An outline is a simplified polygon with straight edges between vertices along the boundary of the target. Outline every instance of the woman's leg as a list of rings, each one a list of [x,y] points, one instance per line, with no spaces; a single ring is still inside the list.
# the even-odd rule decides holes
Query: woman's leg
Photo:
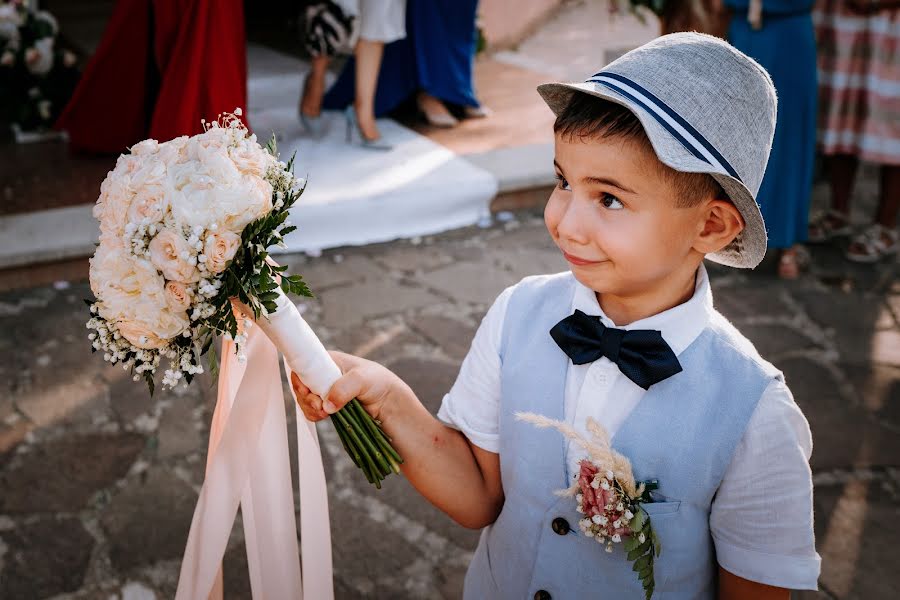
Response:
[[[853,155],[832,155],[825,160],[829,171],[831,192],[831,204],[834,211],[844,214],[849,216],[850,201],[859,160]]]
[[[363,136],[370,140],[375,140],[381,137],[377,127],[374,111],[374,100],[384,46],[384,42],[368,40],[360,38],[355,49],[356,65],[356,95],[354,105],[360,130]]]
[[[875,222],[888,229],[892,229],[896,228],[898,211],[900,211],[900,165],[883,165],[881,168],[881,181],[880,200],[878,209]]]
[[[300,112],[304,115],[311,117],[317,117],[321,114],[322,100],[325,90],[325,78],[329,62],[329,56],[314,56],[311,61],[311,69],[305,80],[301,93],[300,108]]]

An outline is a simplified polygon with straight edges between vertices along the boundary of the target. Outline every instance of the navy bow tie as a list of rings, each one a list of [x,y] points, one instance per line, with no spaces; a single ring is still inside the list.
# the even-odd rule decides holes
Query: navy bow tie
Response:
[[[550,335],[563,351],[577,365],[593,362],[604,356],[617,365],[623,374],[645,390],[654,384],[682,371],[679,361],[658,330],[624,330],[605,326],[598,317],[576,311],[558,323],[550,331]]]

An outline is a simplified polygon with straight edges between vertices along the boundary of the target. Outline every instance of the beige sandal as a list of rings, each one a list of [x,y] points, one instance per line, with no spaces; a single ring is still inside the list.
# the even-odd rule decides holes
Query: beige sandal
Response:
[[[807,270],[810,263],[810,257],[807,250],[801,246],[795,246],[782,250],[780,253],[777,272],[780,279],[787,280],[793,280],[798,278],[803,271]]]
[[[862,233],[854,237],[846,252],[847,259],[861,263],[874,263],[888,256],[895,254],[900,248],[900,234],[894,229],[890,229],[878,224],[873,224]]]

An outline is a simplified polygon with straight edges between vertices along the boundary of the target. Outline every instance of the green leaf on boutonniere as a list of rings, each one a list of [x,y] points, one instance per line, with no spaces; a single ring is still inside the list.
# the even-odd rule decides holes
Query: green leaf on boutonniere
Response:
[[[630,536],[624,540],[624,549],[629,552],[630,552],[639,547],[641,544],[636,533],[632,532]],[[632,560],[630,556],[629,555],[629,560]]]
[[[628,524],[629,529],[634,533],[640,532],[643,528],[648,519],[647,518],[647,514],[642,507],[638,507],[637,511],[632,520]]]
[[[647,567],[650,560],[649,555],[644,555],[637,559],[634,563],[632,568],[634,572],[639,572],[643,571],[645,567]]]
[[[646,553],[650,546],[650,540],[649,538],[635,548],[631,549],[628,553],[627,557],[629,561],[635,560],[639,557]],[[628,550],[627,545],[626,546],[626,550]]]

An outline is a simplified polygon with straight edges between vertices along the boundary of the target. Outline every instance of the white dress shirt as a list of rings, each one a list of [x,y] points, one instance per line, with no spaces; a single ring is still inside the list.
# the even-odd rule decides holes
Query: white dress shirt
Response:
[[[781,587],[815,589],[821,563],[814,546],[811,470],[808,463],[813,445],[808,424],[784,382],[775,381],[766,388],[750,420],[743,438],[737,447],[711,507],[710,526],[720,566],[741,577]],[[499,405],[501,397],[500,351],[503,322],[513,286],[501,293],[482,321],[454,385],[444,398],[437,418],[463,432],[472,443],[490,452],[499,452]],[[584,433],[588,416],[597,420],[612,437],[646,392],[622,374],[614,363],[604,357],[590,364],[568,366],[564,397],[565,421]],[[707,326],[714,307],[706,269],[700,266],[693,297],[679,306],[619,328],[658,330],[677,356],[682,353]],[[577,282],[571,309],[600,316],[605,326],[617,327],[600,309],[595,292]],[[587,455],[579,445],[570,443],[566,452],[570,473],[578,473],[577,462]]]

